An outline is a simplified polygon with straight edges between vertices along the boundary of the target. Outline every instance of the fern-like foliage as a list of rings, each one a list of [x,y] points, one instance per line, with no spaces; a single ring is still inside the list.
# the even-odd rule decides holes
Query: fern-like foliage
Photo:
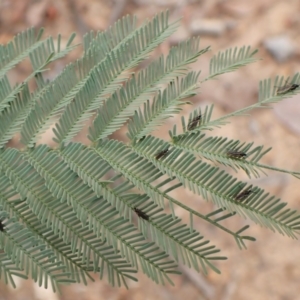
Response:
[[[232,168],[236,171],[242,168],[251,179],[251,175],[258,177],[260,176],[259,172],[264,172],[258,162],[265,154],[271,150],[270,148],[262,152],[264,146],[258,146],[251,150],[254,142],[246,144],[236,140],[229,140],[225,137],[209,137],[205,138],[205,134],[201,133],[201,131],[197,131],[189,134],[178,136],[171,136],[173,139],[173,143],[177,147],[195,154],[214,162],[215,161],[219,163]]]
[[[63,50],[60,35],[55,46],[52,36],[42,41],[42,30],[36,36],[33,28],[19,34],[11,43],[0,47],[0,217],[0,277],[15,286],[13,275],[25,278],[30,277],[46,288],[50,284],[55,291],[63,284],[78,282],[87,283],[91,272],[98,273],[100,278],[106,277],[112,285],[127,285],[127,279],[138,280],[135,276],[139,269],[156,283],[172,283],[172,274],[179,274],[178,263],[182,263],[200,272],[214,271],[220,273],[213,261],[227,259],[194,225],[196,218],[209,223],[230,235],[241,249],[247,248],[246,241],[255,241],[253,237],[243,234],[249,226],[238,229],[230,229],[222,225],[222,221],[239,215],[277,232],[296,238],[300,227],[300,214],[261,188],[239,180],[217,165],[245,172],[248,176],[260,177],[269,169],[288,173],[299,178],[300,172],[279,169],[261,164],[259,160],[271,150],[250,143],[214,136],[207,137],[205,131],[226,125],[232,116],[241,115],[254,108],[266,106],[298,92],[299,74],[295,75],[290,82],[276,77],[274,84],[270,79],[260,82],[259,99],[257,103],[217,119],[213,119],[213,106],[192,111],[187,119],[182,117],[181,133],[174,125],[169,142],[152,136],[168,119],[180,113],[183,105],[191,103],[189,99],[197,93],[201,83],[255,61],[253,50],[249,47],[230,49],[216,55],[210,60],[210,76],[200,80],[200,72],[190,71],[189,65],[208,51],[210,47],[199,48],[200,38],[194,38],[173,47],[168,55],[149,62],[144,69],[133,72],[159,44],[165,41],[177,28],[179,22],[169,23],[168,13],[162,13],[138,27],[135,18],[126,16],[106,31],[97,33],[91,32],[84,36],[82,57],[70,64],[53,80],[44,80],[44,74],[53,62],[69,53],[73,48],[73,34]],[[169,194],[180,187],[189,189],[207,201],[211,201],[219,207],[206,215],[194,210]],[[6,73],[29,56],[33,70],[23,82],[12,88]],[[54,123],[54,140],[57,144],[56,148],[37,144],[40,137]],[[92,120],[88,134],[90,146],[72,141],[88,120]],[[127,126],[129,143],[108,138],[123,126]],[[9,148],[6,144],[19,133],[24,149]],[[189,222],[185,222],[175,214],[176,205],[189,213]],[[36,89],[29,88],[31,81],[35,82]]]

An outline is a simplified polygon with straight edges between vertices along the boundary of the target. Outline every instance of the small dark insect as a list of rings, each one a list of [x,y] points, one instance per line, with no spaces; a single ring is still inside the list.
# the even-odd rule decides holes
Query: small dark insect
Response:
[[[134,210],[139,217],[143,219],[148,221],[149,220],[149,216],[145,213],[136,207],[134,207]]]
[[[5,226],[2,222],[2,220],[0,220],[0,231],[2,232],[6,231],[4,229]]]
[[[41,72],[36,72],[34,76],[36,78],[40,77],[41,76]]]
[[[194,129],[198,124],[200,121],[201,123],[202,116],[201,114],[195,117],[195,118],[190,121],[187,128],[189,131]]]
[[[138,141],[139,142],[143,141],[146,137],[147,136],[145,136],[141,137]]]
[[[241,159],[243,159],[247,157],[247,154],[245,152],[233,150],[229,150],[229,152],[228,150],[226,154],[228,154],[226,155],[232,158]]]
[[[253,190],[249,189],[246,190],[242,192],[237,195],[236,195],[235,199],[239,201],[244,200],[252,193],[253,193]]]
[[[300,86],[297,84],[288,84],[281,87],[278,87],[277,91],[276,92],[277,95],[283,95],[298,88]]]
[[[166,150],[163,150],[156,154],[155,158],[158,160],[163,157],[168,153],[169,149],[164,149]]]

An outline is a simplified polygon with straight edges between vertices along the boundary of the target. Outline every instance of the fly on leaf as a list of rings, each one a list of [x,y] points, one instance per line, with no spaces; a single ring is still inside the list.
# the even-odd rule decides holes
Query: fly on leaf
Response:
[[[138,142],[142,142],[146,137],[147,136],[142,136],[138,141]]]
[[[254,192],[253,190],[249,188],[249,189],[246,190],[240,193],[235,196],[235,200],[240,201],[245,200],[251,193],[255,193]]]
[[[247,154],[245,152],[234,150],[228,150],[230,151],[226,151],[228,152],[226,153],[228,157],[238,159],[243,159],[247,157]]]
[[[300,86],[297,84],[287,84],[281,87],[278,87],[276,93],[278,95],[283,95],[295,90]]]
[[[134,210],[137,215],[141,218],[148,221],[149,220],[149,216],[144,212],[136,207],[134,207]]]
[[[163,150],[156,154],[155,158],[157,159],[155,160],[158,160],[166,155],[169,151],[168,147],[167,149]]]
[[[198,124],[199,123],[201,122],[202,116],[201,114],[200,114],[190,121],[187,128],[189,131],[194,129]]]
[[[5,226],[2,222],[2,220],[0,220],[0,231],[2,232],[6,231],[4,229]]]

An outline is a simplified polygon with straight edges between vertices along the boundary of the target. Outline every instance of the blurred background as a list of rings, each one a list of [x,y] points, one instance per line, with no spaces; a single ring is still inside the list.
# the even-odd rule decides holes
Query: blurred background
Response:
[[[187,115],[193,108],[215,103],[214,118],[257,102],[259,80],[279,75],[292,76],[300,70],[300,0],[227,0],[117,0],[113,1],[101,0],[0,0],[0,45],[9,42],[15,34],[31,26],[45,27],[46,35],[57,36],[60,32],[66,41],[72,32],[77,32],[76,42],[81,42],[83,34],[90,30],[104,30],[118,19],[127,14],[136,14],[140,23],[163,10],[169,9],[172,21],[181,18],[180,29],[153,54],[168,53],[170,47],[192,36],[201,35],[201,48],[211,45],[211,51],[202,56],[192,67],[196,70],[202,70],[202,78],[208,74],[209,60],[216,53],[227,48],[246,45],[259,49],[257,56],[260,60],[235,72],[223,75],[216,80],[207,82],[201,86],[201,93],[192,100],[193,106],[185,107],[181,115]],[[232,237],[200,220],[195,221],[195,226],[205,237],[222,250],[221,254],[228,256],[228,260],[216,264],[222,272],[220,276],[212,272],[205,276],[185,267],[181,266],[182,276],[173,276],[175,286],[158,286],[143,275],[139,273],[139,283],[129,282],[129,290],[110,287],[105,279],[101,281],[95,277],[95,282],[86,286],[78,284],[62,288],[62,294],[58,295],[39,287],[32,281],[18,281],[18,288],[14,290],[0,283],[0,299],[46,299],[83,300],[110,299],[115,300],[138,299],[216,299],[220,300],[253,299],[274,299],[290,300],[299,299],[300,257],[299,242],[260,227],[239,217],[233,217],[223,224],[237,229],[247,224],[252,225],[247,233],[257,238],[256,242],[247,242],[248,250],[240,251]],[[300,94],[274,105],[272,110],[268,109],[254,110],[247,116],[232,119],[232,123],[219,130],[213,132],[214,135],[222,135],[273,148],[264,158],[263,163],[286,169],[300,171]],[[300,181],[283,173],[268,172],[268,176],[249,181],[263,188],[288,202],[290,207],[300,210]],[[173,196],[203,213],[211,211],[215,207],[188,191],[178,190]],[[29,71],[29,65],[23,64],[10,73],[12,82],[20,82]],[[76,58],[81,52],[75,52],[56,64],[53,70],[55,76],[68,62]],[[163,129],[156,135],[168,139],[168,131],[180,117],[176,117],[168,120]],[[187,221],[189,216],[178,209],[177,214]],[[42,142],[47,142],[51,139],[46,135]],[[123,139],[120,131],[119,138]]]

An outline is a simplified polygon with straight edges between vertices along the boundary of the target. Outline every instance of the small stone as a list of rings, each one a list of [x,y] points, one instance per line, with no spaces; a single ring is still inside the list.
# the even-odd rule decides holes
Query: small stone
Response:
[[[294,54],[295,48],[290,38],[286,36],[278,36],[270,38],[269,38],[264,41],[264,46],[270,53],[278,62],[283,62],[285,61]]]
[[[225,32],[227,28],[227,24],[223,21],[218,19],[205,19],[199,20],[196,19],[191,22],[190,27],[191,33],[194,35],[204,35],[219,36]]]

